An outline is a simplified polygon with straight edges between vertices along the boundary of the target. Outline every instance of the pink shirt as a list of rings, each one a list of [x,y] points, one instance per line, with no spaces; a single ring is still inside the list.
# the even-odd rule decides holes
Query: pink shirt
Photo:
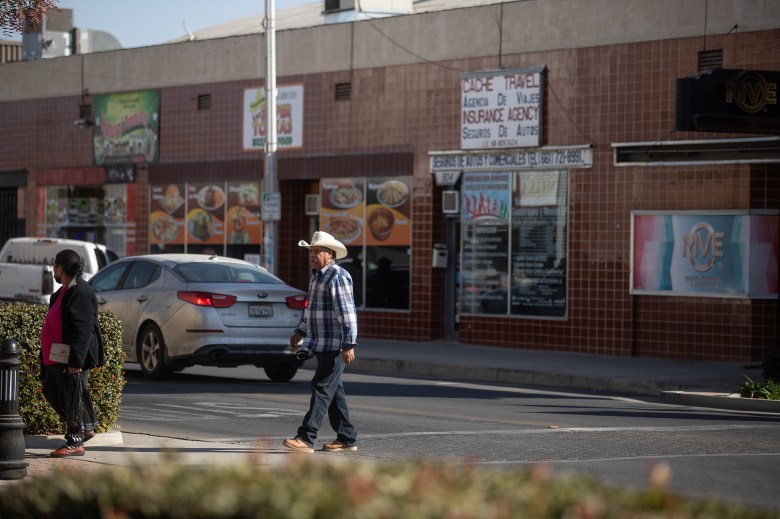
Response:
[[[62,343],[62,323],[61,302],[64,296],[65,288],[47,313],[41,332],[40,337],[44,365],[57,364],[49,359],[52,343]]]

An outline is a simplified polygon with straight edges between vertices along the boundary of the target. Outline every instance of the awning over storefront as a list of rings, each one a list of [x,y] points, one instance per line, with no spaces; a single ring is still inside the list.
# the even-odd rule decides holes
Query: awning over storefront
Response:
[[[387,177],[408,175],[413,169],[414,153],[399,151],[360,154],[278,158],[278,172],[279,180],[307,180],[333,177],[356,176],[367,176]],[[150,164],[148,168],[151,181],[163,180],[167,182],[207,182],[228,180],[263,179],[264,163],[262,157],[244,160],[231,160],[208,162],[191,162]]]
[[[0,170],[0,188],[19,187],[26,186],[27,182],[27,174],[26,170]]]
[[[743,164],[780,163],[780,137],[763,137],[759,138],[708,140],[668,141],[625,143],[612,143],[615,152],[614,161],[616,166],[716,164]]]
[[[40,186],[58,185],[63,186],[102,186],[106,181],[106,172],[104,168],[100,167],[89,167],[85,168],[62,168],[42,170],[38,171],[35,178],[36,184]]]

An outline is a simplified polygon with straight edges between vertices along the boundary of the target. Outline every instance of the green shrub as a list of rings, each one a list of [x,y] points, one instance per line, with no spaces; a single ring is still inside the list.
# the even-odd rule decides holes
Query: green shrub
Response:
[[[500,469],[430,462],[379,464],[352,462],[331,463],[294,457],[291,462],[281,466],[260,466],[249,460],[239,463],[192,467],[179,465],[174,459],[154,467],[116,468],[74,472],[64,467],[57,469],[48,477],[28,479],[12,486],[0,487],[0,515],[15,518],[125,517],[140,518],[292,518],[299,519],[318,518],[361,519],[406,518],[496,519],[501,518],[611,518],[684,519],[698,518],[721,519],[777,519],[777,513],[712,501],[686,499],[666,491],[662,482],[642,491],[613,488],[591,477],[565,476],[552,477],[542,465],[531,469]]]
[[[776,348],[766,352],[763,357],[762,362],[762,367],[763,375],[765,380],[773,380],[780,383],[780,348]]]
[[[745,380],[740,386],[738,392],[741,397],[763,399],[780,400],[780,382],[769,379],[765,382],[755,381],[746,375]]]
[[[65,427],[43,397],[40,376],[40,332],[48,308],[40,305],[22,305],[0,304],[0,341],[10,338],[19,342],[21,363],[19,381],[19,414],[25,424],[25,434],[65,434]],[[100,310],[99,317],[106,356],[106,364],[100,368],[91,370],[89,382],[98,424],[97,431],[102,432],[116,428],[122,391],[125,383],[123,371],[124,354],[121,347],[121,323],[113,314]]]

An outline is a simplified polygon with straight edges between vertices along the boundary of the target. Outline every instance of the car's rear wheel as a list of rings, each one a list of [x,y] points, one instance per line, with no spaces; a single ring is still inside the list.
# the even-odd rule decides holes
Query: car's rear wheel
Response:
[[[276,382],[288,382],[294,377],[297,372],[299,367],[297,361],[292,363],[281,364],[264,367],[264,371],[270,380]]]
[[[161,331],[155,324],[148,324],[143,328],[138,345],[137,355],[143,376],[148,379],[160,379],[165,377],[171,370],[165,366],[165,345]]]

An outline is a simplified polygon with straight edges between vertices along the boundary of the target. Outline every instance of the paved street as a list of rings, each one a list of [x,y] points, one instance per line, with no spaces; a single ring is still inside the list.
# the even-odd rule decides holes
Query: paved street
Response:
[[[765,507],[780,508],[780,498],[773,489],[780,478],[780,416],[776,415],[686,407],[665,404],[652,397],[630,398],[585,392],[530,389],[512,385],[497,385],[348,373],[345,378],[353,420],[358,425],[360,450],[349,457],[379,462],[425,457],[474,462],[484,466],[505,467],[541,462],[549,463],[557,474],[567,470],[589,472],[621,484],[645,486],[649,468],[660,460],[672,466],[672,490],[699,496],[709,495]],[[122,407],[122,433],[141,433],[164,437],[255,445],[270,452],[278,451],[280,439],[293,434],[308,405],[308,382],[312,371],[302,369],[291,384],[272,384],[256,368],[244,367],[235,369],[191,368],[163,382],[149,382],[130,369]],[[326,423],[319,440],[328,442],[334,435]]]

